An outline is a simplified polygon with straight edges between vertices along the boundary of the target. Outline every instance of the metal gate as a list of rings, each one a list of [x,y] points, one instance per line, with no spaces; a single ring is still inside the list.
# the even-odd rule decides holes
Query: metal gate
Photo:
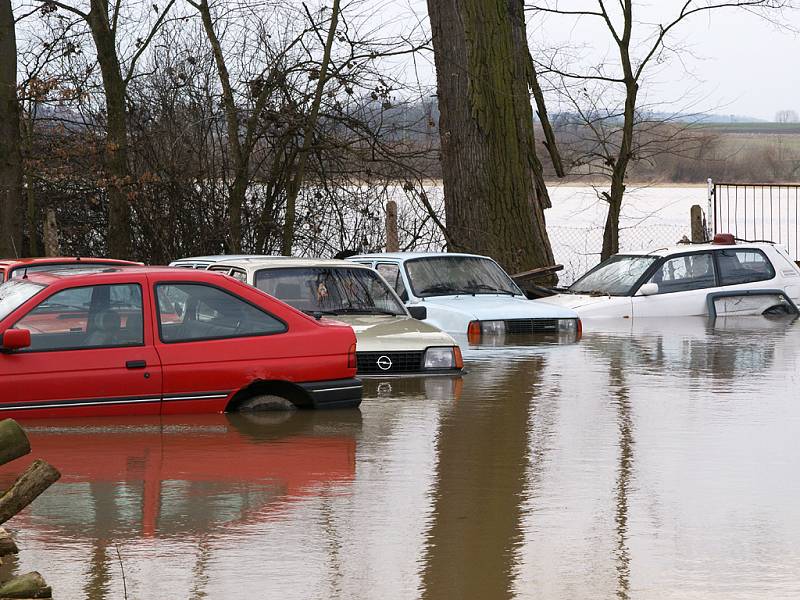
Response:
[[[718,183],[708,179],[708,195],[711,231],[711,235],[718,233],[731,233],[737,238],[753,241],[762,240],[775,242],[786,249],[795,261],[800,260],[800,184],[766,184]]]

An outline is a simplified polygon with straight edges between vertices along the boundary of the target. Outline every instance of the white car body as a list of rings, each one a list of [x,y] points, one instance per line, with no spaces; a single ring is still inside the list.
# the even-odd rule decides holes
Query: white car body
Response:
[[[283,258],[278,256],[258,255],[212,255],[208,256],[187,257],[173,261],[167,265],[171,267],[187,268],[205,270],[211,266],[220,262],[231,260],[250,260],[264,258],[273,258],[278,259]]]
[[[395,290],[407,306],[424,305],[427,310],[427,322],[449,333],[462,343],[472,322],[504,322],[529,323],[533,333],[556,333],[550,324],[569,319],[574,324],[576,335],[579,325],[576,312],[570,308],[529,300],[497,263],[490,258],[476,255],[455,253],[380,253],[350,257],[349,260],[375,268]],[[507,285],[514,293],[465,293],[434,295],[420,295],[415,289],[406,265],[411,261],[440,257],[457,258],[464,257],[491,261],[508,280]]]
[[[358,376],[433,375],[458,375],[461,371],[461,356],[457,343],[451,336],[430,324],[412,317],[391,288],[373,269],[347,261],[328,259],[305,259],[286,257],[248,257],[217,262],[209,267],[209,271],[217,271],[259,288],[298,309],[307,310],[301,283],[287,285],[295,290],[284,295],[279,284],[272,290],[267,286],[259,287],[259,273],[306,269],[340,270],[344,272],[366,271],[392,299],[403,314],[337,314],[331,318],[352,326],[357,338]],[[426,366],[429,351],[447,349],[453,355],[453,366],[439,369]]]
[[[696,316],[741,316],[758,315],[781,304],[788,312],[796,312],[796,305],[800,303],[800,269],[783,249],[774,244],[764,242],[738,243],[717,243],[685,245],[646,252],[632,252],[619,254],[591,270],[571,286],[580,289],[587,285],[586,278],[611,261],[637,257],[655,258],[653,262],[624,295],[573,293],[560,293],[540,301],[576,310],[582,319]],[[664,283],[663,276],[671,270],[684,269],[683,265],[696,265],[701,262],[709,268],[703,274],[693,273],[689,266],[680,275],[685,276]],[[650,287],[659,274],[663,283],[657,289]]]

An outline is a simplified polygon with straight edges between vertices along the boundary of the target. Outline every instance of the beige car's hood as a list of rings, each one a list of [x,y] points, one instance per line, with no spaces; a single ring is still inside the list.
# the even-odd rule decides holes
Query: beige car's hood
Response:
[[[352,326],[357,336],[357,351],[362,352],[420,351],[433,346],[455,346],[456,342],[452,337],[433,326],[408,316],[360,315],[337,315],[336,319]]]

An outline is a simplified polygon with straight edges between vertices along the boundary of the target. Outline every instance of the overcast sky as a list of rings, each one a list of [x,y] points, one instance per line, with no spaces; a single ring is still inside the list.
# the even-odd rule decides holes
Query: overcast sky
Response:
[[[682,24],[671,38],[671,44],[687,48],[680,60],[672,58],[656,72],[646,90],[648,103],[664,103],[664,110],[670,110],[670,102],[676,110],[743,115],[771,121],[781,109],[793,109],[800,113],[800,36],[738,9],[729,9],[694,17]],[[614,46],[608,32],[599,20],[590,18],[577,23],[573,17],[551,16],[543,19],[538,17],[529,19],[529,35],[533,50],[565,46],[578,48],[584,64],[594,64],[606,57],[613,58]],[[428,28],[426,0],[375,1],[374,19],[390,30],[407,31],[421,20]],[[637,29],[649,35],[654,24],[665,23],[676,14],[684,0],[636,0],[637,20],[648,24]],[[434,82],[434,72],[429,60],[417,60],[416,69],[425,84]],[[781,22],[796,31],[800,31],[800,10],[784,13]],[[561,0],[561,8],[596,7],[595,0]],[[552,7],[557,0],[548,0]]]

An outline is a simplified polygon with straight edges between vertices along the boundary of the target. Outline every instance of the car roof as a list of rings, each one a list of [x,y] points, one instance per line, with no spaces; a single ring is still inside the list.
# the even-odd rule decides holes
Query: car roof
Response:
[[[84,270],[72,269],[45,271],[32,273],[23,278],[14,279],[13,281],[22,281],[26,280],[47,285],[62,281],[85,280],[89,285],[96,280],[118,278],[117,276],[126,274],[163,276],[164,278],[185,279],[197,278],[203,280],[211,280],[215,275],[203,270],[191,270],[161,266],[143,266],[134,264],[129,266],[125,265],[111,265],[107,268],[100,269],[96,268],[88,268]]]
[[[298,268],[329,267],[339,267],[363,269],[369,269],[367,265],[362,265],[347,260],[314,258],[299,258],[282,256],[280,257],[256,258],[222,261],[213,265],[215,267],[241,268],[249,273],[268,268]]]
[[[349,260],[368,259],[376,260],[381,259],[406,260],[420,258],[447,257],[460,257],[483,258],[491,259],[491,257],[476,254],[462,253],[436,252],[388,252],[384,253],[375,253],[363,254],[349,257]]]
[[[689,243],[649,250],[643,250],[620,252],[617,255],[630,256],[647,256],[662,257],[677,254],[684,254],[690,252],[696,252],[714,250],[721,250],[733,248],[740,249],[759,249],[772,248],[775,244],[768,242],[738,242],[735,244],[720,244],[711,243],[693,244]]]
[[[141,265],[141,263],[119,259],[95,257],[41,257],[37,258],[0,259],[0,266],[26,266],[68,264],[81,263],[79,262],[121,265]]]
[[[171,262],[170,265],[173,265],[185,263],[210,263],[214,264],[219,262],[231,260],[248,260],[260,258],[291,258],[289,257],[285,257],[265,255],[255,255],[233,254],[231,255],[218,255],[198,256],[181,258]]]

